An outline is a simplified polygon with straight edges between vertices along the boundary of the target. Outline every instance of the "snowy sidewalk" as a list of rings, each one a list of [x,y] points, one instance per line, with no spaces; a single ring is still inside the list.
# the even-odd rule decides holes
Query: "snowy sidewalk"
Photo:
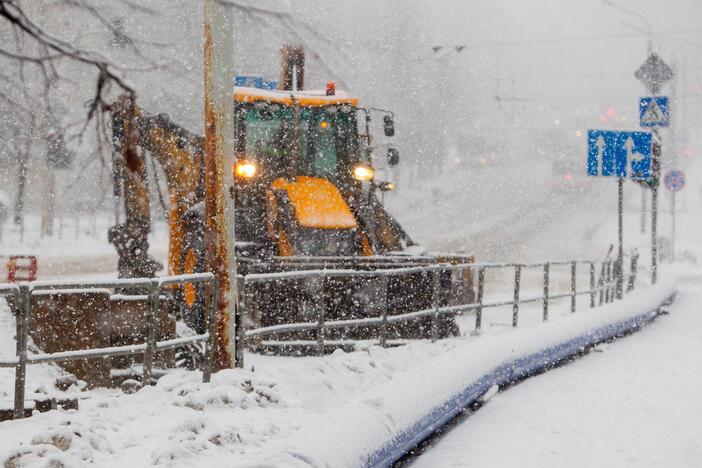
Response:
[[[702,459],[702,398],[702,316],[699,312],[702,301],[702,287],[682,289],[678,302],[669,313],[639,333],[607,346],[570,365],[529,380],[493,398],[490,403],[447,434],[430,450],[418,458],[414,467],[458,466],[505,467],[581,467],[604,466],[631,467],[697,467]]]

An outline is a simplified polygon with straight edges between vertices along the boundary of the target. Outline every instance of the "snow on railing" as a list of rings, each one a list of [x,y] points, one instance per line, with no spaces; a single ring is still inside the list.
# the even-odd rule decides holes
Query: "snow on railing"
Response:
[[[10,359],[0,359],[0,367],[15,367],[15,386],[13,419],[24,417],[25,397],[26,365],[31,364],[50,363],[128,355],[144,355],[142,385],[148,385],[151,381],[155,351],[177,348],[200,342],[206,343],[202,369],[204,382],[209,382],[211,373],[216,306],[216,301],[218,286],[217,278],[211,273],[190,274],[152,278],[123,279],[103,281],[47,281],[25,282],[17,284],[0,284],[0,296],[13,296],[17,311],[17,357]],[[123,289],[145,289],[148,308],[147,318],[148,330],[146,342],[140,344],[76,350],[42,354],[28,354],[27,345],[32,304],[31,299],[32,295],[70,291],[73,293],[99,290],[103,291],[116,288]],[[161,341],[157,340],[157,318],[160,300],[164,297],[160,294],[162,286],[187,283],[208,283],[210,287],[207,333]]]
[[[608,259],[602,261],[589,261],[579,260],[532,263],[480,263],[440,264],[367,270],[335,269],[328,268],[309,270],[250,274],[238,277],[243,291],[242,297],[246,297],[246,286],[250,284],[312,279],[329,279],[349,277],[379,279],[382,285],[382,294],[385,298],[377,316],[328,321],[323,301],[318,300],[315,321],[289,323],[255,328],[240,332],[239,342],[243,345],[247,339],[260,339],[285,333],[305,331],[315,331],[315,341],[294,338],[287,340],[269,340],[259,343],[268,346],[316,346],[318,355],[323,355],[327,347],[339,342],[346,344],[368,341],[348,339],[340,340],[326,340],[325,335],[328,330],[341,328],[351,330],[363,327],[378,326],[377,341],[384,347],[389,341],[388,324],[412,321],[431,316],[430,335],[432,342],[439,338],[439,318],[444,315],[454,316],[471,311],[475,312],[475,330],[481,330],[484,309],[512,306],[512,327],[518,327],[520,305],[541,302],[543,322],[549,320],[549,305],[556,300],[570,298],[570,311],[575,313],[578,296],[590,296],[590,308],[624,297],[624,268],[618,268],[614,260]],[[433,288],[432,307],[396,314],[389,314],[387,297],[388,277],[422,273],[432,275]],[[474,302],[456,305],[440,305],[440,272],[456,272],[460,274],[466,270],[477,271],[477,291]],[[514,269],[513,299],[488,302],[483,300],[485,288],[485,276],[486,270]],[[543,295],[521,298],[521,273],[527,269],[543,269]],[[553,266],[568,266],[570,270],[569,292],[552,294],[550,290],[551,270]],[[579,265],[586,266],[589,274],[589,283],[585,290],[578,288],[577,273]],[[626,291],[633,290],[636,277],[638,255],[632,256]],[[246,302],[245,298],[237,309],[237,323],[242,323]],[[238,364],[242,365],[243,353],[238,353]]]

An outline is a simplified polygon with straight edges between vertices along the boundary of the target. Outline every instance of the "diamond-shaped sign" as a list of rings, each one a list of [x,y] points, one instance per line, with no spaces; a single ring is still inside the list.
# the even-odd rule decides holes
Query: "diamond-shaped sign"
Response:
[[[665,83],[669,81],[674,76],[674,72],[657,54],[651,53],[647,59],[635,73],[635,77],[641,81],[646,86],[650,93],[657,94]]]

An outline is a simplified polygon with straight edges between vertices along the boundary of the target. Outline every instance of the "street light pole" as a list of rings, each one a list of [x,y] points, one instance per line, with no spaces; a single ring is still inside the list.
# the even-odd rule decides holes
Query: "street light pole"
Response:
[[[438,54],[443,50],[448,48],[442,45],[436,45],[431,48],[435,55],[438,66],[439,64],[438,72],[441,78],[441,82],[438,86],[440,103],[438,107],[442,114],[439,122],[443,122],[441,148],[441,157],[446,159],[449,146],[449,140],[448,135],[449,129],[448,108],[447,102],[449,99],[449,94],[450,90],[449,83],[450,58],[452,51],[448,50],[442,55]],[[454,53],[459,54],[465,49],[465,45],[456,45],[452,47]],[[434,167],[439,168],[443,167],[441,164]]]
[[[602,0],[603,4],[619,10],[631,15],[643,21],[646,25],[648,37],[648,52],[651,53],[653,49],[653,29],[651,24],[647,18],[637,12],[621,6],[615,3],[611,0]],[[632,25],[626,25],[632,27]]]

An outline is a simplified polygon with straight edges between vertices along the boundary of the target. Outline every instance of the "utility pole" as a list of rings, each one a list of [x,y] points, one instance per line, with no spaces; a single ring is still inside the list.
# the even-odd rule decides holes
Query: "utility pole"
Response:
[[[244,349],[237,341],[237,271],[234,223],[234,184],[233,169],[235,163],[233,117],[233,14],[231,5],[217,0],[204,0],[204,80],[205,100],[204,104],[205,132],[205,240],[207,247],[207,258],[209,269],[217,276],[219,284],[214,345],[215,368],[220,369],[243,365],[242,359],[237,359],[237,352]]]

